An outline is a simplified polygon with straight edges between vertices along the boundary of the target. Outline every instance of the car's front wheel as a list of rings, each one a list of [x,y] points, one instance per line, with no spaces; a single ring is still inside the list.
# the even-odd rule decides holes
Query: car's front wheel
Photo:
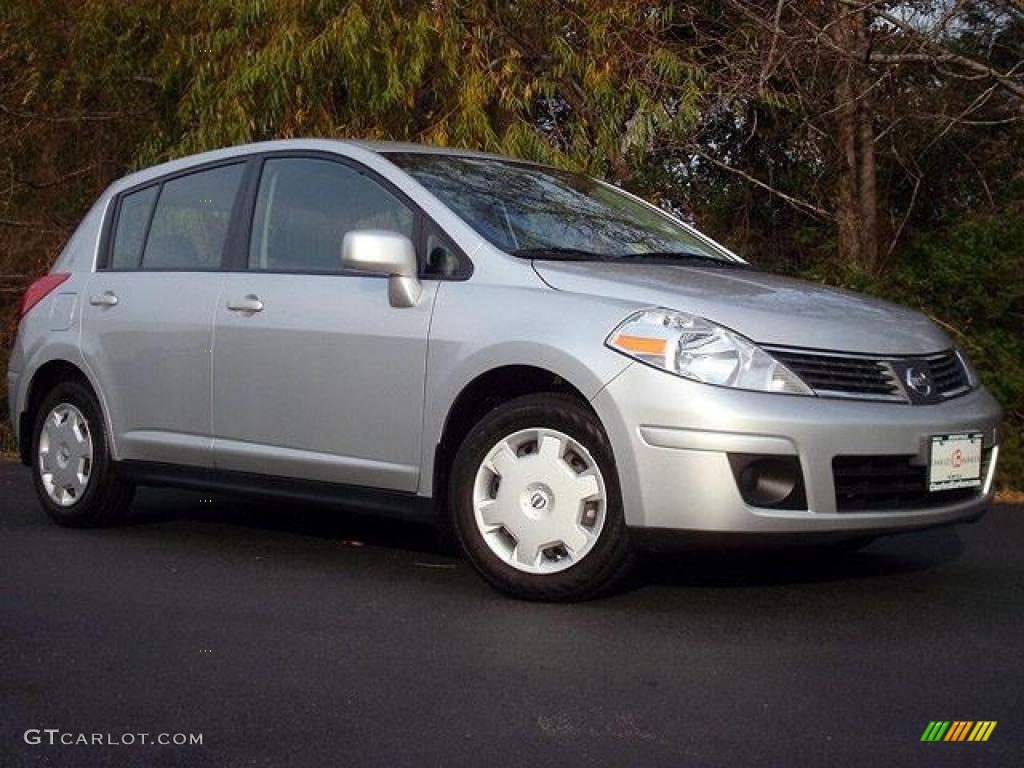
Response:
[[[33,479],[37,496],[48,515],[59,524],[71,527],[92,527],[111,524],[121,520],[130,504],[135,489],[115,476],[111,464],[108,443],[98,402],[88,387],[77,381],[67,381],[56,386],[45,396],[37,411],[32,437]]]
[[[519,397],[486,415],[467,436],[455,457],[449,492],[453,526],[464,553],[485,579],[499,590],[518,597],[542,600],[581,600],[606,592],[629,571],[634,552],[624,520],[618,479],[609,442],[597,417],[579,400],[559,393]]]

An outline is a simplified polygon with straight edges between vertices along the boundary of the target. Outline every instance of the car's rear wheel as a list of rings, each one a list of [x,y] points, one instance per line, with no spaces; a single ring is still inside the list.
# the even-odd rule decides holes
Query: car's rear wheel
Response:
[[[519,397],[485,416],[467,436],[455,457],[449,492],[454,531],[467,558],[489,583],[502,591],[518,597],[543,600],[581,600],[606,592],[628,572],[633,560],[633,549],[624,520],[620,490],[610,445],[597,417],[576,398],[556,393]]]
[[[49,516],[59,524],[71,527],[94,527],[116,523],[122,519],[132,499],[134,487],[115,477],[111,465],[108,441],[98,401],[88,387],[77,381],[67,381],[56,386],[44,397],[37,411],[32,437],[33,479],[38,499]]]

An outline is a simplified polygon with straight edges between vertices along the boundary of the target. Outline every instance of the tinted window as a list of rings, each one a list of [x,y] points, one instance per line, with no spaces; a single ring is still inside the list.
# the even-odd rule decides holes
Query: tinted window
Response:
[[[263,166],[253,222],[249,259],[250,269],[329,272],[341,271],[341,248],[344,234],[359,229],[385,229],[413,237],[414,213],[385,188],[367,176],[348,166],[324,159],[268,159]]]
[[[452,277],[466,272],[456,250],[444,239],[431,230],[426,239],[426,258],[423,271],[425,276],[438,277]]]
[[[119,208],[110,265],[111,269],[135,269],[139,265],[147,226],[152,208],[158,192],[158,186],[153,186],[124,196],[122,196]]]
[[[701,262],[720,265],[741,264],[679,223],[617,189],[592,178],[542,166],[490,159],[425,153],[393,153],[387,158],[402,168],[455,211],[482,236],[503,250],[528,258]]]
[[[165,269],[194,270],[215,269],[219,267],[230,220],[230,214],[244,169],[244,164],[235,164],[206,171],[199,172],[165,182],[160,192],[146,244],[142,263],[143,269]]]

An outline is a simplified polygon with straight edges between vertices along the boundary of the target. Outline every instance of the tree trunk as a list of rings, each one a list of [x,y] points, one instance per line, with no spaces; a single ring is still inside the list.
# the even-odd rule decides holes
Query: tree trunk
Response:
[[[863,267],[873,271],[878,268],[878,243],[876,181],[876,166],[874,146],[874,127],[870,109],[860,108],[858,118],[858,151],[859,211],[861,222],[860,262]]]
[[[870,82],[865,68],[866,38],[864,13],[851,13],[838,6],[840,17],[835,25],[835,43],[842,52],[837,68],[835,90],[835,119],[840,160],[836,180],[836,214],[839,260],[865,270],[875,270],[878,260],[875,136],[871,106]]]
[[[841,263],[859,265],[861,249],[860,225],[858,220],[859,202],[857,163],[857,123],[850,67],[843,61],[837,80],[835,91],[837,136],[840,155],[840,161],[837,168],[836,217],[838,232],[838,255]]]
[[[877,214],[875,138],[872,84],[867,67],[869,49],[866,14],[857,14],[856,19],[856,51],[855,76],[857,84],[858,158],[859,208],[861,220],[861,265],[874,272],[878,266],[878,229]]]

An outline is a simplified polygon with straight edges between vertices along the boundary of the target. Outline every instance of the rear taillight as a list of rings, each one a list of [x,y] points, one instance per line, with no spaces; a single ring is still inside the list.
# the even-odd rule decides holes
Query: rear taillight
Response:
[[[50,273],[36,280],[27,288],[22,298],[19,314],[19,319],[23,317],[38,303],[70,277],[69,273]]]

